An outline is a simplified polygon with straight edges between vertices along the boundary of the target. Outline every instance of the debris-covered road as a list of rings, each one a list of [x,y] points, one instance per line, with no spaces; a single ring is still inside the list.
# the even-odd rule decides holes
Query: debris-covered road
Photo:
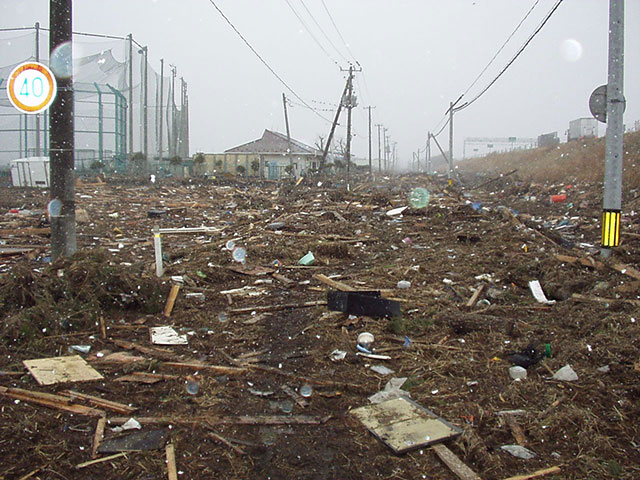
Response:
[[[621,246],[606,264],[598,255],[600,185],[589,184],[541,186],[520,182],[517,174],[495,179],[465,179],[464,186],[446,187],[446,180],[423,176],[364,179],[348,194],[342,186],[306,180],[300,184],[195,182],[148,184],[88,182],[76,186],[79,255],[50,264],[45,210],[48,192],[8,188],[0,189],[1,226],[0,307],[3,319],[0,352],[0,479],[171,478],[173,453],[177,478],[399,478],[530,478],[595,479],[640,477],[640,408],[638,323],[640,318],[640,205],[636,191],[628,194]],[[371,404],[369,398],[394,379],[391,396],[408,397],[452,426],[453,437],[432,448],[429,430],[417,430],[425,446],[403,437],[400,414],[382,420],[410,451],[398,454],[369,432],[353,410]],[[329,310],[326,290],[341,292],[351,308],[399,304],[401,316],[378,318]],[[86,360],[71,373],[103,377],[72,382],[49,359],[73,355]],[[160,226],[164,275],[156,277],[153,226]],[[429,190],[428,205],[409,207],[409,196],[415,187]],[[441,460],[448,450],[474,472],[455,472]],[[172,326],[176,335],[154,344],[150,328]],[[554,373],[569,364],[577,380],[555,380]],[[509,368],[523,361],[527,378],[512,380]],[[132,430],[112,431],[131,417],[139,423]],[[374,342],[357,347],[359,334],[371,332]],[[538,280],[545,298],[535,299],[530,282]],[[180,234],[167,230],[205,226],[206,230]],[[27,370],[22,362],[40,359],[45,363]],[[53,378],[51,385],[38,382],[38,371]],[[362,298],[361,291],[380,292],[381,297]],[[299,262],[310,251],[314,262]]]

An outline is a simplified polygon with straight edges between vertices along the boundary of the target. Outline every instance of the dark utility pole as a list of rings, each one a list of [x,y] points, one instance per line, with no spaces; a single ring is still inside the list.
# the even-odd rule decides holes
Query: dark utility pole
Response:
[[[41,156],[41,143],[40,120],[40,113],[38,113],[35,118],[36,124],[36,156],[39,157]],[[35,24],[36,35],[35,44],[35,56],[36,62],[40,62],[40,27],[38,21]]]
[[[74,175],[74,155],[73,84],[72,76],[63,77],[54,71],[58,91],[50,109],[50,141],[51,198],[50,209],[51,239],[51,256],[53,261],[60,256],[69,256],[75,253],[77,248],[75,224]],[[72,0],[50,0],[50,57],[59,45],[72,42]],[[69,58],[65,60],[71,65],[71,48],[68,48]]]
[[[369,164],[369,174],[371,177],[372,173],[372,146],[371,141],[372,143],[371,128],[371,109],[376,107],[368,106],[368,107],[364,107],[369,110],[367,111],[369,112],[368,119],[368,138],[369,144],[368,142]]]
[[[282,95],[284,114],[286,129],[288,146],[289,164],[290,169],[289,176],[293,178],[294,176],[294,165],[292,151],[292,147],[290,134],[290,130],[287,110],[286,97],[284,93]]]
[[[380,174],[382,170],[381,163],[381,130],[382,124],[376,124],[377,129],[378,133],[378,162],[379,172]]]
[[[619,246],[621,210],[623,159],[623,137],[624,133],[623,116],[625,101],[623,92],[624,52],[624,0],[610,0],[608,77],[606,113],[607,128],[606,133],[605,168],[603,206],[603,217],[601,251],[601,255],[606,258],[611,256],[611,248]]]

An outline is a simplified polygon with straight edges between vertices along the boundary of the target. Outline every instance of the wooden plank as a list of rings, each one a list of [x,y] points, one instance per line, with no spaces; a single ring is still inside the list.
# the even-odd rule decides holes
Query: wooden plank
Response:
[[[177,375],[156,374],[145,372],[133,372],[130,374],[122,377],[118,377],[115,381],[122,382],[131,382],[136,383],[153,384],[165,380],[171,380],[181,378]]]
[[[175,460],[175,448],[172,442],[166,445],[166,458],[168,474],[168,480],[178,480],[177,470]]]
[[[73,400],[82,400],[86,401],[92,406],[116,412],[122,414],[130,414],[138,410],[138,408],[101,398],[71,390],[59,392],[60,395],[67,397]]]
[[[461,431],[444,421],[428,410],[405,398],[397,398],[377,404],[356,408],[350,412],[358,418],[369,431],[398,454],[411,450],[429,445],[459,435]]]
[[[482,283],[476,290],[472,296],[469,300],[466,305],[468,307],[474,307],[477,302],[480,296],[484,291],[486,287],[486,284]]]
[[[610,304],[618,302],[628,303],[632,305],[639,306],[640,308],[640,300],[619,298],[621,299],[599,297],[593,296],[588,296],[580,294],[574,293],[570,298],[581,301],[589,301],[603,303],[608,303]]]
[[[103,379],[103,376],[89,365],[82,357],[77,355],[73,356],[58,357],[28,360],[22,362],[38,383],[40,385],[51,385],[56,383],[86,381]]]
[[[323,274],[315,274],[312,278],[321,282],[336,290],[343,291],[357,291],[357,289],[346,284],[341,282],[336,281],[330,278]]]
[[[193,363],[171,362],[166,362],[162,364],[165,366],[180,368],[184,368],[194,370],[206,370],[213,373],[220,375],[238,375],[243,374],[247,372],[247,368],[235,367],[231,367],[212,365],[195,362]]]
[[[98,419],[94,436],[92,450],[92,458],[97,458],[97,451],[102,441],[104,435],[104,431],[106,424],[106,417],[103,416]]]
[[[180,285],[174,284],[171,289],[169,296],[166,303],[165,308],[163,313],[165,317],[170,317],[172,311],[178,294],[180,289]]]
[[[431,448],[441,460],[454,473],[462,480],[482,480],[479,476],[465,464],[450,450],[444,444],[435,444]]]
[[[555,466],[539,470],[538,470],[530,474],[527,474],[512,476],[503,480],[529,480],[551,474],[560,473],[561,469],[560,466]]]
[[[94,417],[98,417],[106,415],[104,411],[81,405],[72,404],[69,398],[64,397],[57,395],[38,392],[32,392],[17,388],[12,388],[0,387],[0,394],[9,398],[15,399],[54,409],[61,410],[76,414]]]
[[[110,461],[118,458],[126,456],[129,452],[123,452],[119,453],[105,457],[85,462],[79,464],[74,467],[77,469],[81,469],[92,465]]]
[[[254,425],[258,426],[265,425],[320,425],[326,423],[330,417],[322,417],[299,415],[258,415],[256,416],[200,416],[178,417],[136,417],[136,420],[143,425],[192,425],[197,424],[220,425]],[[131,417],[111,417],[109,420],[110,424],[117,425],[124,424]]]
[[[241,308],[233,309],[229,310],[230,313],[237,314],[242,314],[254,312],[265,312],[278,311],[288,309],[293,309],[306,308],[325,305],[328,303],[325,301],[311,301],[302,303],[294,304],[268,305],[264,306],[258,306]]]
[[[122,340],[117,339],[113,339],[112,342],[116,345],[127,350],[135,350],[141,353],[151,356],[166,360],[172,360],[180,357],[170,350],[154,347],[150,347],[138,344],[133,342]]]

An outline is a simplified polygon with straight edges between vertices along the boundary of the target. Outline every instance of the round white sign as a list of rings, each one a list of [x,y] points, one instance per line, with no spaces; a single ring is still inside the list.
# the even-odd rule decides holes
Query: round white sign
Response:
[[[57,84],[54,76],[47,66],[36,62],[27,62],[17,66],[10,74],[7,86],[7,93],[10,101],[15,108],[24,113],[35,114],[47,109],[52,103],[57,91]]]

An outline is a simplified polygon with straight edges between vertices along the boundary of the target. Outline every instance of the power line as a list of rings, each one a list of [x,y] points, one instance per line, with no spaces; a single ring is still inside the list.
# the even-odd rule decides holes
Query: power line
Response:
[[[491,65],[507,44],[519,29],[524,22],[529,16],[534,9],[538,4],[540,0],[536,0],[535,2],[525,15],[505,41],[488,63],[476,78],[465,91],[462,95],[466,95],[471,88],[472,88]]]
[[[289,0],[285,0],[285,1],[294,14],[298,19],[304,28],[309,34],[314,41],[330,60],[338,66],[340,66],[338,62],[334,59],[324,47],[318,40],[311,30],[309,28],[301,17],[291,4]]]
[[[330,20],[343,43],[348,52],[354,60],[357,66],[361,66],[351,51],[348,45],[337,26],[324,0],[321,0],[321,1],[326,12],[329,17]]]
[[[338,54],[345,62],[349,63],[349,61],[335,45],[331,40],[324,30],[320,25],[311,12],[307,7],[303,0],[300,1],[302,5],[320,31],[328,42]]]
[[[556,4],[552,8],[540,24],[527,40],[513,57],[494,79],[477,95],[471,100],[456,108],[455,111],[463,110],[472,104],[482,96],[506,71],[515,61],[540,31],[559,7],[563,0],[557,0]]]
[[[275,71],[254,48],[229,19],[216,4],[213,0],[208,0],[234,31],[243,41],[247,46],[274,76],[284,85],[286,89],[319,117],[328,123],[332,123],[331,121],[322,115],[313,108],[288,85]]]

